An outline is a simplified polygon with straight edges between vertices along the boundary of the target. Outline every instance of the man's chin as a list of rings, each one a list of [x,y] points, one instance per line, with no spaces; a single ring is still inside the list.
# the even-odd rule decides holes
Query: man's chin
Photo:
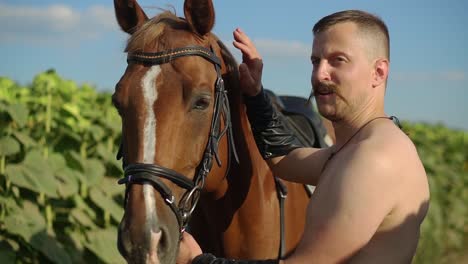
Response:
[[[322,117],[332,122],[336,122],[341,120],[342,119],[338,116],[337,116],[335,111],[328,111],[325,109],[320,109],[319,107],[318,111]]]

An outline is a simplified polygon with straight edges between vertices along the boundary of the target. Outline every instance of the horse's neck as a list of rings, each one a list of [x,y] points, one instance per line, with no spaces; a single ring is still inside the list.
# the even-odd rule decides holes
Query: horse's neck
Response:
[[[242,243],[250,244],[251,248],[258,248],[254,243],[262,243],[259,239],[260,235],[256,236],[255,234],[258,230],[275,232],[278,227],[276,220],[267,219],[276,214],[277,207],[265,206],[261,206],[265,204],[271,204],[271,201],[276,198],[275,184],[270,170],[268,166],[261,156],[259,152],[252,134],[242,95],[237,86],[231,87],[229,93],[230,97],[233,131],[234,138],[239,158],[239,164],[234,161],[231,164],[231,169],[227,177],[228,187],[224,196],[226,203],[221,209],[231,217],[224,236],[225,243],[231,244],[231,248],[243,248],[242,245],[232,245],[236,243],[229,240],[241,235],[247,238]],[[228,254],[236,255],[240,252],[224,252]]]
[[[273,180],[266,164],[259,154],[253,138],[245,111],[240,92],[236,91],[229,91],[229,96],[231,111],[231,118],[235,144],[239,160],[239,164],[232,158],[229,171],[223,183],[223,187],[212,193],[204,193],[201,198],[198,209],[194,215],[192,232],[204,251],[208,251],[221,256],[239,258],[256,258],[275,257],[276,247],[262,251],[258,246],[265,242],[259,232],[267,232],[274,233],[278,228],[278,223],[270,217],[277,214],[271,206],[261,206],[276,198]]]
[[[231,161],[231,171],[228,175],[229,187],[237,187],[241,193],[247,192],[251,195],[255,194],[264,195],[265,191],[263,190],[265,182],[269,182],[274,183],[270,170],[266,163],[261,156],[255,142],[247,115],[242,93],[240,88],[238,67],[237,63],[232,55],[222,42],[220,43],[223,53],[223,58],[226,68],[226,73],[223,75],[228,93],[231,111],[231,116],[234,140],[238,154],[239,162]],[[259,196],[255,198],[261,199]]]
[[[222,75],[228,92],[233,133],[235,145],[239,159],[239,163],[231,159],[230,169],[220,188],[213,193],[204,193],[199,204],[199,208],[196,212],[193,223],[193,233],[204,249],[222,256],[247,258],[252,257],[274,257],[276,250],[274,246],[268,249],[260,249],[259,245],[265,242],[259,232],[269,232],[274,234],[277,230],[279,225],[277,219],[271,219],[272,215],[278,215],[276,206],[262,206],[270,204],[276,197],[275,185],[270,170],[258,151],[251,131],[239,85],[237,66],[228,51],[222,55],[228,54],[227,71]],[[226,57],[223,58],[226,63]]]

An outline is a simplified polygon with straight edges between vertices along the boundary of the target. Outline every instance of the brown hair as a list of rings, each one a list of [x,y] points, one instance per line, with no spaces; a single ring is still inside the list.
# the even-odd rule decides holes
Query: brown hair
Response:
[[[347,22],[351,22],[355,23],[358,27],[360,31],[370,35],[376,40],[375,43],[380,46],[383,45],[385,56],[386,54],[387,59],[390,59],[390,39],[388,29],[386,25],[381,18],[377,16],[364,11],[358,10],[347,10],[345,11],[340,11],[324,17],[321,19],[314,25],[313,30],[314,36],[321,32],[325,31],[330,28],[334,25],[341,23]]]
[[[175,28],[186,29],[188,30],[189,28],[185,20],[178,17],[171,12],[166,10],[157,16],[150,19],[133,33],[128,40],[125,52],[144,51],[147,46],[148,45],[155,42],[158,38],[162,36],[164,32],[166,25]],[[173,47],[165,47],[167,50]]]

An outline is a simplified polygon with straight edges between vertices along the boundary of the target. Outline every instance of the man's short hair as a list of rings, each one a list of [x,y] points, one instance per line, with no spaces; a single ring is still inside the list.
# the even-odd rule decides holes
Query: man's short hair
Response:
[[[366,34],[370,34],[374,40],[381,42],[382,43],[374,43],[378,45],[383,45],[383,51],[388,60],[390,60],[390,39],[388,29],[386,25],[381,18],[377,16],[364,11],[358,10],[347,10],[345,11],[340,11],[324,17],[321,19],[314,25],[313,30],[314,36],[321,32],[325,31],[330,28],[334,25],[341,23],[347,22],[351,22],[355,23],[358,27],[360,31]]]

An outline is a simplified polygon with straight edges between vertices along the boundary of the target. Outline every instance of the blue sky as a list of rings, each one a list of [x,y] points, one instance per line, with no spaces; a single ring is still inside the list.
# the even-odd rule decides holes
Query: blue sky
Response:
[[[308,96],[311,87],[310,82],[311,65],[309,60],[312,40],[311,30],[315,22],[323,16],[345,9],[361,9],[377,14],[385,20],[390,30],[391,38],[391,67],[386,102],[386,112],[409,121],[441,122],[450,127],[468,130],[468,51],[468,17],[465,13],[468,8],[468,2],[463,0],[421,0],[405,1],[401,0],[385,1],[364,0],[348,1],[329,0],[325,1],[299,0],[282,1],[262,0],[214,0],[217,19],[214,32],[231,47],[233,29],[240,27],[250,35],[261,52],[265,63],[263,82],[266,87],[282,94]],[[82,83],[92,83],[100,90],[112,90],[127,66],[123,49],[127,36],[119,30],[114,17],[112,1],[0,0],[0,58],[0,76],[7,76],[23,84],[28,84],[35,75],[50,68],[55,68],[62,77]],[[139,1],[149,16],[159,13],[158,7],[166,8],[171,4],[179,16],[183,16],[183,0]]]

